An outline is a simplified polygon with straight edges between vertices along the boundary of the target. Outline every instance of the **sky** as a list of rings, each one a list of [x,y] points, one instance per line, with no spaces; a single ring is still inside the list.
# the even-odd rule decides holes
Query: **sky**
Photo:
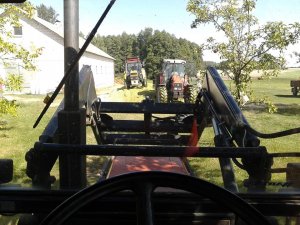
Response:
[[[174,35],[178,38],[184,38],[198,44],[204,43],[207,38],[211,36],[222,38],[222,33],[216,33],[212,26],[203,25],[195,29],[190,28],[191,23],[195,17],[185,10],[188,0],[116,0],[113,6],[98,30],[98,34],[103,35],[117,35],[125,32],[129,34],[136,34],[147,27],[151,27],[155,30],[164,30]],[[258,0],[256,6],[254,13],[261,23],[269,21],[282,21],[286,23],[300,22],[300,0]],[[79,19],[80,21],[79,30],[86,34],[90,32],[111,0],[79,0]],[[47,6],[52,6],[59,15],[58,19],[63,21],[63,0],[29,0],[35,5],[43,4]],[[294,64],[295,58],[289,58],[293,51],[300,51],[300,45],[289,47],[286,55],[290,64]],[[206,51],[203,56],[204,60],[211,61],[219,61],[219,55]]]

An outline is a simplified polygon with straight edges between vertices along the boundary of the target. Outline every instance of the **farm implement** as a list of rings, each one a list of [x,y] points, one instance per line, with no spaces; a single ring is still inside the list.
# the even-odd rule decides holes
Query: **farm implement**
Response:
[[[189,225],[242,225],[299,224],[300,205],[299,164],[297,160],[300,156],[299,151],[270,153],[266,147],[260,144],[260,138],[277,138],[299,133],[299,128],[268,134],[260,133],[251,127],[215,68],[207,67],[202,88],[193,102],[183,103],[163,103],[147,98],[141,102],[104,102],[97,96],[91,68],[84,65],[79,73],[73,68],[96,32],[95,28],[77,55],[67,47],[67,71],[57,89],[50,98],[34,126],[36,127],[63,85],[65,87],[64,98],[39,138],[25,155],[26,165],[26,174],[31,182],[30,187],[24,187],[20,184],[13,184],[13,159],[0,159],[0,218],[17,216],[19,225],[100,224],[119,224],[158,225],[162,224]],[[274,159],[289,159],[293,156],[293,164],[289,161],[284,168],[278,168],[273,165]],[[92,181],[87,178],[88,169],[95,165],[99,167],[96,173],[97,181]],[[86,127],[92,128],[96,144],[87,144]],[[211,145],[199,144],[207,131],[212,131]],[[210,159],[209,164],[219,164],[212,167],[202,165]],[[286,174],[286,180],[278,177],[279,173]],[[211,180],[202,178],[203,173],[207,173]],[[214,181],[218,173],[221,178],[220,182]],[[106,14],[114,2],[112,0],[105,12]],[[92,159],[86,156],[98,157],[91,165]],[[96,27],[100,25],[105,16],[101,17]],[[201,169],[200,174],[196,170],[198,165]]]
[[[289,164],[283,169],[288,175],[290,181],[283,181],[279,192],[269,192],[266,187],[272,182],[271,175],[277,169],[272,167],[274,157],[299,157],[299,152],[270,154],[265,147],[260,145],[259,135],[267,138],[288,135],[299,131],[298,129],[272,134],[262,134],[252,129],[227,89],[217,71],[212,67],[207,69],[203,88],[194,104],[164,103],[156,103],[149,98],[140,103],[112,102],[102,102],[93,89],[87,87],[93,86],[92,72],[86,65],[80,72],[80,104],[86,110],[86,125],[92,128],[97,144],[92,145],[61,143],[63,125],[59,125],[61,113],[64,103],[60,105],[39,140],[26,154],[27,166],[26,174],[32,179],[33,188],[15,188],[2,184],[0,188],[1,214],[22,213],[19,224],[27,224],[26,221],[48,224],[58,224],[83,206],[77,214],[68,219],[66,224],[95,224],[99,220],[112,224],[132,224],[137,218],[138,224],[151,224],[155,217],[155,224],[174,224],[174,216],[182,224],[240,224],[240,219],[252,224],[275,224],[268,221],[276,221],[275,216],[281,216],[290,221],[299,214],[300,207],[299,196],[296,191],[299,183],[297,175],[298,164]],[[197,177],[189,163],[190,158],[214,158],[218,159],[222,176],[222,188]],[[86,185],[86,165],[83,159],[85,155],[105,156],[107,160],[99,173],[99,181],[90,187]],[[215,146],[197,146],[205,129],[213,128]],[[240,191],[235,174],[236,169],[246,171],[247,176],[243,183],[248,191]],[[50,175],[54,164],[59,159],[59,189],[53,189],[54,177]],[[1,182],[8,182],[9,166],[7,166],[6,173],[2,172]],[[129,189],[136,193],[128,192],[112,193]],[[134,115],[134,119],[125,119],[126,115]],[[153,187],[161,187],[159,191],[153,192]],[[173,188],[184,190],[184,192],[173,190]],[[102,198],[107,192],[111,195]]]

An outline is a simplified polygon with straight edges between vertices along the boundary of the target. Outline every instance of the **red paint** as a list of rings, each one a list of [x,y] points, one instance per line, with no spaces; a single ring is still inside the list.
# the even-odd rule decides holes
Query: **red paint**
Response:
[[[109,171],[108,177],[111,177],[126,173],[144,171],[160,171],[171,172],[189,175],[189,174],[184,164],[180,158],[176,157],[150,157],[138,156],[134,157],[122,156],[116,156],[113,160],[110,172]]]

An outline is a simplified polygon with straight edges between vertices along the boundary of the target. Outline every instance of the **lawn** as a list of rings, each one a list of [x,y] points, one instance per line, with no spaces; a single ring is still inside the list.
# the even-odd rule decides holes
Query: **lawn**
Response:
[[[300,96],[294,97],[291,92],[290,81],[296,79],[300,79],[300,69],[290,69],[288,70],[283,70],[279,76],[275,78],[260,80],[254,79],[252,87],[255,94],[258,98],[261,97],[266,96],[271,99],[270,100],[276,104],[299,104]]]
[[[47,123],[51,117],[58,103],[56,100],[49,109],[49,111],[42,120],[40,124],[37,128],[33,129],[33,125],[39,113],[42,109],[44,105],[43,100],[44,96],[34,95],[12,95],[8,98],[15,99],[18,105],[18,113],[17,117],[6,116],[0,119],[6,120],[7,125],[1,128],[0,133],[0,143],[1,141],[0,152],[1,158],[9,158],[13,159],[14,163],[14,178],[13,182],[24,184],[27,184],[30,180],[25,175],[26,163],[25,158],[25,154],[34,144],[42,133]]]

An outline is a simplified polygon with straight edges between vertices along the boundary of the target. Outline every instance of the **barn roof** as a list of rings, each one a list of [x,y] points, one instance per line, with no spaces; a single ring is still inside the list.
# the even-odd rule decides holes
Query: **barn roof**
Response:
[[[64,38],[63,27],[63,26],[56,25],[46,21],[36,16],[35,16],[31,19],[42,25],[53,32],[59,36],[63,39]],[[113,57],[108,54],[92,44],[89,44],[86,51],[100,56],[114,60],[115,60]],[[79,37],[79,46],[82,46],[84,43],[85,41],[86,40],[81,37]]]

